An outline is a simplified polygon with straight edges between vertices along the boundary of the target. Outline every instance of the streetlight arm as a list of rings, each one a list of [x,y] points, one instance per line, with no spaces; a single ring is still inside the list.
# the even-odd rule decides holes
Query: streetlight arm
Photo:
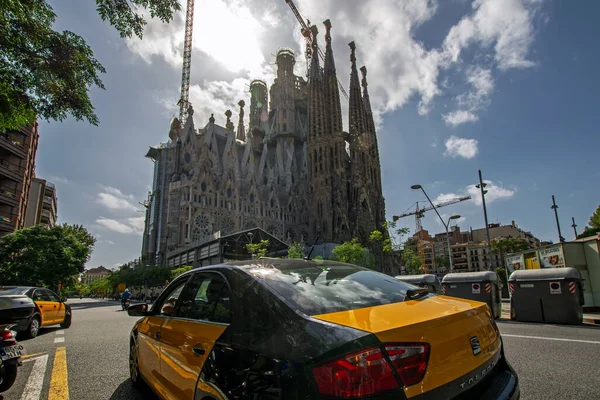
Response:
[[[436,206],[433,203],[423,188],[421,186],[421,189],[430,203],[432,207],[438,216],[442,223],[443,225],[444,223],[445,228],[448,229],[448,224],[445,223],[445,222],[439,213]]]

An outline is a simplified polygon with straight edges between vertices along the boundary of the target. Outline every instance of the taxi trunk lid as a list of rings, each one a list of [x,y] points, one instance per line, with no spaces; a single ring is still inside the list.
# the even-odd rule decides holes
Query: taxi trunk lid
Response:
[[[313,316],[321,320],[370,332],[374,334],[382,343],[429,343],[430,353],[426,373],[422,381],[405,389],[406,395],[412,397],[456,380],[471,372],[491,360],[500,350],[501,342],[488,307],[485,303],[443,296],[435,296],[421,299]]]

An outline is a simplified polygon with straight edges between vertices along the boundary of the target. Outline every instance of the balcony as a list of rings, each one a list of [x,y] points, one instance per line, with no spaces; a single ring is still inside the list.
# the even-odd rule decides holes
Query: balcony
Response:
[[[4,176],[17,182],[21,182],[23,180],[24,172],[24,168],[19,166],[4,159],[0,159],[0,176]]]
[[[19,197],[14,189],[10,189],[10,188],[4,186],[0,186],[0,203],[2,203],[10,205],[14,207],[18,207],[19,203]]]
[[[16,221],[16,219],[12,219],[7,216],[1,215],[0,216],[0,232],[11,232],[15,231]]]
[[[51,211],[46,209],[42,209],[41,214],[42,217],[48,218],[48,219],[52,224],[54,221],[54,217]]]
[[[7,134],[0,134],[0,148],[4,148],[8,150],[14,154],[24,159],[26,158],[27,152],[22,142],[14,138]]]

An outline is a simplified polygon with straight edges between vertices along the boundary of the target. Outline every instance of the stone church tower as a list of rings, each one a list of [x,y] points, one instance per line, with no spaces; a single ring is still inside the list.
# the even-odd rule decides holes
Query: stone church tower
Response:
[[[318,28],[311,26],[315,39],[308,80],[294,74],[295,56],[291,49],[283,48],[276,53],[277,75],[269,90],[265,81],[255,80],[250,83],[250,96],[247,126],[245,120],[246,100],[239,101],[237,126],[233,123],[231,110],[225,110],[225,125],[219,125],[213,115],[202,129],[195,130],[193,118],[188,118],[183,128],[176,119],[172,122],[168,142],[151,148],[147,155],[155,164],[153,190],[149,197],[143,249],[143,257],[157,263],[171,265],[167,255],[182,249],[191,249],[209,241],[218,232],[223,235],[259,227],[285,242],[299,241],[310,245],[318,235],[319,242],[338,243],[357,237],[366,245],[371,231],[382,228],[385,218],[385,205],[382,193],[378,145],[367,87],[367,68],[361,67],[363,81],[359,80],[354,43],[350,43],[350,89],[349,132],[344,132],[336,67],[332,48],[331,23],[325,20],[325,59],[322,67],[316,52]]]

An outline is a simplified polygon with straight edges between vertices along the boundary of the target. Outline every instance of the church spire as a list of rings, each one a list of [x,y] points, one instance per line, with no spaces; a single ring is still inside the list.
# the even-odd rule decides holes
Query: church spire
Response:
[[[327,119],[325,128],[328,135],[337,133],[342,132],[343,128],[341,107],[336,69],[335,64],[332,47],[331,29],[332,25],[329,19],[323,21],[326,28],[326,48],[324,64],[324,97],[325,115]]]
[[[366,66],[362,66],[360,69],[362,77],[361,83],[363,90],[363,104],[365,112],[365,122],[366,132],[370,142],[370,148],[374,154],[378,154],[378,147],[376,135],[373,115],[368,91],[367,74],[367,70]]]
[[[321,70],[319,61],[317,39],[318,31],[317,27],[314,25],[310,27],[313,39],[312,45],[313,51],[313,55],[309,72],[308,93],[308,137],[315,137],[322,134],[324,129],[323,106],[323,89],[322,80],[323,76]]]
[[[239,119],[237,131],[237,137],[236,135],[237,140],[244,141],[246,140],[246,136],[244,124],[244,110],[245,102],[243,99],[238,102],[239,107],[240,105],[239,115]]]
[[[364,107],[356,63],[356,56],[355,54],[356,46],[353,40],[349,45],[351,52],[350,58],[351,64],[351,71],[349,93],[349,132],[351,136],[357,137],[363,134],[365,130],[364,117],[365,114]]]

